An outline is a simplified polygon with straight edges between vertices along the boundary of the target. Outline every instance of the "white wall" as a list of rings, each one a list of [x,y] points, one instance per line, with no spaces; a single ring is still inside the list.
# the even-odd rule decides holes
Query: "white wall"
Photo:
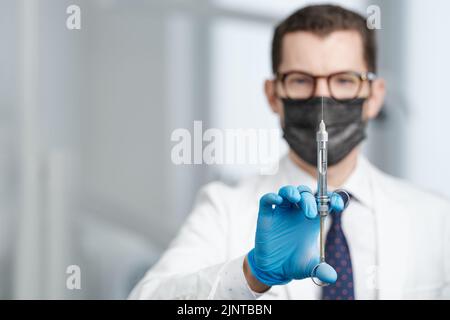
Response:
[[[13,236],[15,232],[15,207],[17,203],[17,168],[16,164],[18,160],[16,152],[18,148],[16,139],[17,133],[17,118],[15,110],[17,99],[15,91],[17,80],[17,45],[18,31],[15,27],[17,22],[16,20],[17,10],[15,1],[2,1],[0,4],[0,37],[2,45],[4,49],[0,51],[0,76],[0,298],[6,298],[10,296],[12,286],[11,275],[13,268],[13,249],[14,241]]]
[[[405,17],[407,29],[405,54],[403,62],[405,73],[405,88],[407,92],[408,110],[406,133],[406,160],[405,165],[408,178],[420,185],[443,194],[450,196],[448,185],[450,178],[450,170],[448,166],[450,155],[449,131],[450,107],[449,91],[448,87],[450,70],[450,49],[448,19],[448,13],[450,9],[450,2],[442,0],[435,0],[426,2],[418,0],[405,1]]]

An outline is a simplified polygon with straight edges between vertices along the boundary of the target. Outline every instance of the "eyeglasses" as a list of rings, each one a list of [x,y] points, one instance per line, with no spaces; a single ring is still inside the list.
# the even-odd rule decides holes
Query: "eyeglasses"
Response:
[[[293,99],[308,99],[312,98],[315,92],[318,79],[322,78],[326,79],[329,91],[332,98],[336,100],[351,100],[357,98],[362,88],[362,84],[366,81],[371,82],[376,79],[376,75],[371,72],[360,73],[352,71],[341,72],[325,75],[316,76],[300,71],[291,71],[284,73],[277,73],[277,78],[281,83],[284,91],[288,98]]]

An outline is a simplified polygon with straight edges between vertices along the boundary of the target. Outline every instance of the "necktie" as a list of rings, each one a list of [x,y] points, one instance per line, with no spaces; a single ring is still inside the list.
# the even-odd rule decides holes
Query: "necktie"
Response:
[[[342,229],[341,219],[342,213],[331,213],[328,217],[332,219],[332,223],[327,235],[325,245],[325,252],[326,262],[335,268],[338,275],[337,281],[333,284],[322,288],[322,300],[354,300],[354,294],[353,277],[351,259],[348,244]]]

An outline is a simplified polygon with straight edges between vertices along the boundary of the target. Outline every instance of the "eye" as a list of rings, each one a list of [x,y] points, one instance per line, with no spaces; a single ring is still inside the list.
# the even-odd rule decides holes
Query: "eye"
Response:
[[[308,85],[309,86],[314,81],[308,77],[301,75],[294,75],[288,79],[288,82],[293,85],[300,86],[304,86]]]
[[[304,79],[296,79],[293,81],[297,84],[304,84],[308,82]]]
[[[354,84],[356,83],[355,79],[348,77],[338,77],[336,80],[338,84],[346,85],[347,84]]]
[[[348,79],[342,78],[341,78],[337,80],[339,81],[338,82],[342,84],[351,83],[352,83],[354,82]]]

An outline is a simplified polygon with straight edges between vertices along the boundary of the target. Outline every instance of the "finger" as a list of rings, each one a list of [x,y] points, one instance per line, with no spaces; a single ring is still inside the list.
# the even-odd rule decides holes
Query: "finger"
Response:
[[[338,189],[334,192],[340,195],[344,202],[344,209],[342,210],[345,210],[348,206],[350,202],[350,195],[346,190],[342,189]]]
[[[341,212],[344,208],[344,202],[342,198],[339,194],[333,192],[330,197],[330,213],[337,213]]]
[[[341,212],[348,206],[350,197],[348,193],[346,191],[342,190],[336,190],[335,192],[331,193],[330,198],[330,212],[333,213],[337,213]]]
[[[260,200],[260,211],[272,211],[272,206],[275,205],[279,205],[282,203],[283,199],[283,198],[278,195],[274,193],[268,193],[264,195],[263,195]]]
[[[299,185],[297,188],[300,194],[303,192],[309,192],[309,193],[313,194],[311,189],[308,187],[304,185]]]
[[[305,186],[300,186],[297,188],[300,194],[301,198],[299,204],[300,207],[307,218],[312,219],[316,217],[318,213],[316,200],[313,195],[311,189]]]
[[[288,186],[281,187],[278,194],[284,199],[282,206],[283,205],[289,206],[293,204],[297,204],[300,200],[300,195],[296,187],[288,185]]]
[[[315,276],[321,281],[326,283],[331,284],[335,283],[337,279],[337,274],[334,268],[328,264],[324,262],[321,262],[317,267],[315,272]]]

